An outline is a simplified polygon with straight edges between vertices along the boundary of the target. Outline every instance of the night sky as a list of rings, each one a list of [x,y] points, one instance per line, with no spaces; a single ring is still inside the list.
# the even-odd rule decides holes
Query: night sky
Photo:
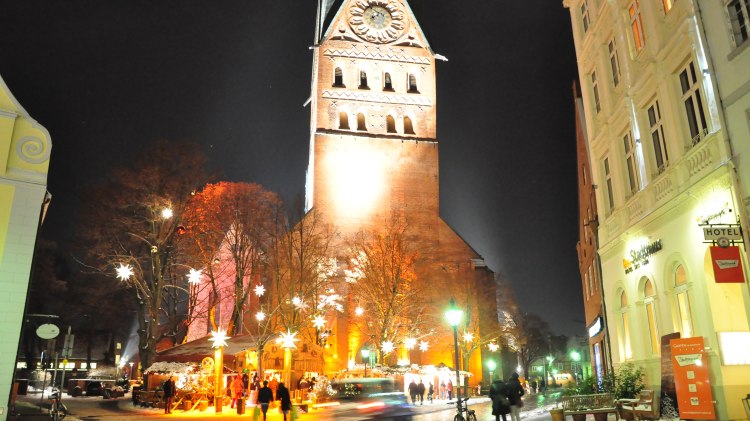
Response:
[[[199,141],[223,180],[257,182],[292,202],[296,196],[303,195],[309,143],[309,109],[302,106],[310,95],[312,51],[316,8],[316,0],[148,0],[18,0],[5,2],[0,13],[0,75],[27,112],[50,131],[53,144],[48,188],[54,197],[41,235],[66,247],[74,237],[74,220],[89,185],[118,164],[129,160],[145,145],[163,138]],[[438,129],[442,216],[491,266],[512,281],[519,304],[527,311],[541,315],[559,333],[584,334],[582,298],[575,247],[577,240],[577,192],[574,115],[571,85],[577,74],[568,10],[557,0],[408,0],[434,51],[450,59],[437,64]]]

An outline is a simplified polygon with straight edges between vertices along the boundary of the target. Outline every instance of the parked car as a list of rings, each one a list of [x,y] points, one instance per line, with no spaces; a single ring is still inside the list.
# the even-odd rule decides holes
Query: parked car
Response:
[[[97,381],[90,381],[86,386],[86,396],[101,396],[103,393],[103,387],[101,382]]]
[[[331,414],[333,419],[351,421],[380,420],[391,420],[406,421],[412,419],[414,412],[403,391],[397,389],[392,379],[386,378],[352,378],[332,382],[331,387],[336,393],[332,397]]]

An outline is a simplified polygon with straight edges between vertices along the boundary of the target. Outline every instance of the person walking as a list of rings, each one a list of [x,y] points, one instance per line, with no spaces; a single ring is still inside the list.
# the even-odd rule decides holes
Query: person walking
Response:
[[[446,391],[448,396],[448,400],[452,400],[453,396],[453,385],[451,380],[448,380],[448,382],[446,386]]]
[[[279,382],[276,395],[276,399],[280,401],[280,409],[284,417],[284,421],[287,421],[287,416],[292,408],[291,396],[289,390],[285,386],[283,382]]]
[[[170,414],[171,412],[172,402],[175,395],[175,384],[173,376],[169,376],[162,385],[162,389],[164,394],[165,408],[165,414]]]
[[[432,383],[430,381],[428,389],[428,399],[431,405],[433,403],[434,387]]]
[[[413,405],[417,405],[416,404],[417,386],[414,380],[412,379],[408,387],[408,391],[410,396],[411,402]]]
[[[234,408],[235,404],[242,401],[244,384],[243,386],[242,376],[238,375],[233,378],[231,385],[230,395],[232,400],[231,401],[230,408]]]
[[[510,400],[507,386],[502,380],[498,379],[493,382],[490,388],[489,396],[492,401],[492,413],[495,417],[495,421],[499,421],[501,416],[503,421],[507,421],[505,416],[510,413]]]
[[[256,404],[260,405],[263,416],[263,420],[266,421],[267,412],[270,404],[274,398],[272,390],[268,386],[268,381],[263,380],[263,385],[258,391],[257,399]]]
[[[421,378],[420,381],[418,385],[417,386],[417,394],[420,405],[423,405],[424,399],[425,390],[425,386]]]
[[[521,398],[525,393],[524,389],[520,383],[518,374],[514,372],[511,376],[506,385],[509,396],[510,408],[511,421],[520,421],[520,410],[523,405],[523,402]]]
[[[440,385],[439,394],[439,399],[444,400],[446,397],[446,386],[444,381],[441,381]]]

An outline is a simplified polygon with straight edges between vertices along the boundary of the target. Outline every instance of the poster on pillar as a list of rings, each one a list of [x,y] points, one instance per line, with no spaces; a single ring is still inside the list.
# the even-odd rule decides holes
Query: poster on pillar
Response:
[[[740,252],[740,248],[737,246],[724,247],[712,246],[710,248],[712,264],[716,283],[744,283],[745,279]]]
[[[690,338],[670,339],[670,344],[679,412],[680,419],[690,419],[715,420],[716,418],[711,389],[703,336]]]

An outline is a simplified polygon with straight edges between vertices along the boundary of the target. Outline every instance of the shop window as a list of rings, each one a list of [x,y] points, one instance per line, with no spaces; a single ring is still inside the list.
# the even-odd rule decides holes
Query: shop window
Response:
[[[344,88],[345,86],[343,80],[343,73],[341,68],[340,67],[336,67],[334,71],[334,80],[333,87],[339,87]]]
[[[339,129],[345,130],[349,130],[350,128],[348,120],[348,115],[346,112],[342,111],[339,115]]]
[[[688,292],[687,275],[683,265],[679,265],[674,272],[674,292],[679,320],[679,324],[681,337],[693,337],[693,330],[691,308]]]
[[[386,118],[387,133],[396,133],[396,131],[395,120],[393,116],[389,115]]]
[[[404,119],[404,133],[407,134],[415,134],[413,126],[412,121],[409,117],[405,116]]]
[[[659,354],[660,348],[659,334],[657,326],[655,303],[655,294],[653,284],[650,279],[646,279],[643,288],[644,304],[648,326],[650,345],[652,354]]]
[[[409,74],[408,77],[408,92],[411,93],[419,93],[417,85],[417,80],[415,75],[413,74]]]
[[[392,81],[390,73],[386,72],[384,75],[384,85],[383,90],[386,91],[393,92],[394,90],[392,85]]]
[[[357,130],[360,131],[367,131],[366,122],[364,114],[360,113],[357,116]]]
[[[360,81],[358,89],[369,89],[368,84],[367,75],[365,71],[360,71],[359,75],[360,75],[359,79]]]

